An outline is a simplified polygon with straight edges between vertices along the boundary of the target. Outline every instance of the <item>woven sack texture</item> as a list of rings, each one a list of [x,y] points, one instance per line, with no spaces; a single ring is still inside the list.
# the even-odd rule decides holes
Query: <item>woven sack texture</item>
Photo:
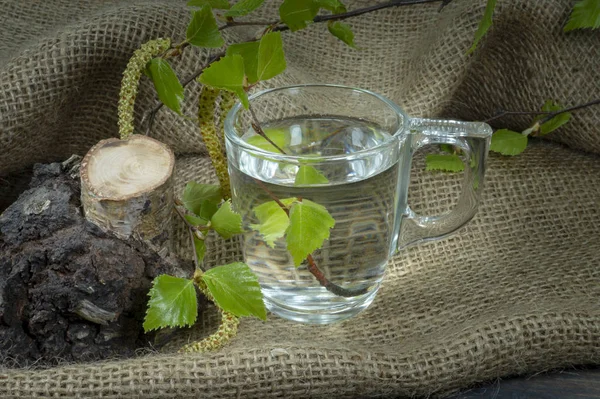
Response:
[[[1,397],[247,397],[375,397],[425,395],[441,395],[492,378],[578,364],[600,363],[600,261],[598,256],[600,225],[600,157],[537,140],[517,158],[490,157],[486,186],[479,214],[466,228],[451,238],[408,249],[390,260],[383,287],[372,306],[353,320],[329,326],[302,326],[270,316],[268,322],[242,320],[239,336],[221,352],[180,356],[174,352],[182,342],[203,337],[217,327],[216,312],[206,312],[196,328],[181,331],[162,352],[133,359],[57,367],[46,370],[0,370]],[[495,26],[474,57],[465,56],[484,8],[484,1],[455,1],[438,14],[438,3],[388,9],[347,21],[354,29],[360,51],[350,50],[328,34],[325,26],[316,25],[301,33],[285,35],[288,72],[270,84],[317,82],[342,83],[371,89],[386,95],[414,115],[485,119],[498,109],[536,109],[549,97],[570,105],[590,100],[599,90],[600,38],[597,32],[561,33],[573,2],[565,0],[501,1],[495,15]],[[64,159],[73,153],[84,154],[98,140],[117,134],[116,113],[120,76],[131,53],[144,41],[160,36],[181,39],[190,16],[184,1],[85,1],[55,0],[46,2],[0,1],[5,21],[0,27],[0,152],[1,196],[20,189],[23,171],[33,163]],[[194,125],[163,108],[158,114],[151,135],[169,144],[178,154],[177,177],[178,191],[187,180],[216,181]],[[414,162],[410,205],[421,213],[437,213],[451,209],[460,188],[458,176],[423,172],[422,157]],[[600,152],[598,129],[600,111],[587,109],[550,137],[582,151]],[[213,265],[240,259],[239,242],[214,240],[206,263]],[[192,50],[173,65],[184,78],[204,64],[209,54]],[[141,130],[143,114],[157,102],[150,82],[143,81],[135,114]],[[187,87],[185,112],[193,116],[199,85]],[[498,126],[525,128],[528,118],[505,117]],[[244,29],[226,31],[228,40],[235,41],[254,33]],[[267,1],[261,12],[264,19],[276,12],[275,2]],[[371,2],[348,2],[351,9]],[[189,254],[182,238],[180,252]]]

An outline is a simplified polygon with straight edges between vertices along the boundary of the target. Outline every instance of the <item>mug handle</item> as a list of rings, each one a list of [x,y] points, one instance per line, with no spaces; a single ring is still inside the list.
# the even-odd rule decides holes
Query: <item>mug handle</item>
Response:
[[[415,214],[407,204],[400,221],[397,248],[399,250],[412,245],[445,237],[462,227],[471,220],[476,213],[478,207],[483,186],[487,156],[491,139],[492,131],[490,126],[482,122],[463,122],[447,120],[437,120],[413,118],[409,121],[410,135],[410,156],[402,162],[410,175],[410,165],[414,152],[427,144],[448,144],[460,148],[464,153],[468,161],[465,165],[462,187],[458,203],[454,209],[444,214],[433,216],[423,216]],[[407,195],[408,191],[406,187],[400,198],[401,203],[407,203]]]

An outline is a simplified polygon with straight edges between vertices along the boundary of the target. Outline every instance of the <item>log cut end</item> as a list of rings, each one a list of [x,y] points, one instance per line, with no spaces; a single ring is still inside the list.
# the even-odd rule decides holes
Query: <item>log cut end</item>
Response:
[[[82,179],[96,197],[117,201],[123,201],[150,192],[163,185],[172,176],[174,165],[174,156],[171,150],[163,144],[149,137],[138,135],[132,135],[127,141],[113,138],[101,141],[90,150],[82,162]]]
[[[81,165],[81,198],[86,218],[91,222],[123,239],[127,239],[133,235],[147,242],[161,255],[166,255],[170,250],[171,221],[173,202],[172,176],[175,162],[174,154],[166,145],[146,136],[133,135],[126,140],[114,138],[101,141],[90,150],[84,158]]]

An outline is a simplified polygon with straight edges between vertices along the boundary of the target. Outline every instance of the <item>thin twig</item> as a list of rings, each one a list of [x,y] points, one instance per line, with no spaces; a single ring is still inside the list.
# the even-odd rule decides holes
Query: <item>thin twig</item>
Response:
[[[185,215],[181,211],[175,204],[174,208],[180,217],[184,222],[188,228],[188,231],[190,236],[191,244],[193,251],[193,258],[196,270],[200,270],[205,271],[200,265],[198,261],[198,258],[195,243],[196,231],[198,231],[197,227],[191,224],[185,217]]]
[[[546,115],[537,123],[542,124],[548,121],[554,117],[562,113],[574,111],[595,105],[600,104],[600,99],[596,99],[585,103],[566,108],[556,111],[506,111],[502,110],[495,115],[483,121],[483,122],[488,123],[497,119],[510,115]]]
[[[280,199],[276,197],[274,193],[270,190],[268,188],[261,180],[254,178],[252,179],[268,194],[271,199],[276,202],[285,213],[289,216],[289,210],[286,205],[282,203]]]
[[[260,125],[260,123],[252,107],[250,106],[249,105],[249,110],[252,117],[252,120],[251,125],[254,130],[258,134],[266,140],[272,145],[280,152],[285,155],[286,153],[283,149],[278,146],[275,142],[266,135],[264,131]]]
[[[205,271],[200,265],[198,261],[198,256],[195,243],[195,235],[191,229],[188,229],[189,235],[190,235],[191,243],[193,251],[193,258],[196,270],[200,270],[204,272]]]
[[[335,136],[346,130],[347,126],[344,126],[329,134],[322,139],[320,141],[320,148],[322,149],[327,145],[328,145],[330,140]]]
[[[440,4],[440,6],[438,10],[438,12],[441,12],[443,9],[445,7],[453,1],[451,0],[442,0],[442,4]]]
[[[547,115],[553,113],[549,111],[502,111],[504,110],[500,111],[495,115],[483,121],[483,122],[488,123],[497,119],[499,119],[505,116],[512,115]]]
[[[562,113],[579,110],[587,107],[600,104],[600,99],[597,99],[592,101],[567,108],[557,111],[554,112],[548,115],[541,119],[539,123],[542,124],[548,121],[553,118],[553,117]]]
[[[180,217],[184,222],[188,228],[194,232],[199,231],[198,227],[190,223],[185,217],[184,213],[176,206],[173,206]]]
[[[280,23],[280,22],[281,21],[278,20],[274,21],[229,21],[224,25],[220,26],[219,29],[220,31],[234,27],[243,26],[263,26],[276,25]]]
[[[325,277],[325,276],[317,266],[311,254],[306,257],[308,264],[307,269],[312,273],[322,286],[323,286],[329,291],[336,295],[344,297],[353,297],[357,296],[362,295],[368,292],[368,288],[363,288],[354,290],[350,290],[342,287],[333,283]]]
[[[368,13],[388,8],[403,6],[407,6],[419,4],[431,3],[443,1],[444,0],[395,0],[358,9],[338,14],[324,15],[316,16],[313,20],[314,23],[339,20],[355,17]],[[284,31],[290,28],[286,25],[281,25],[274,28],[273,31]]]
[[[318,267],[311,253],[306,258],[308,264],[307,269],[324,288],[336,295],[344,297],[353,297],[365,294],[369,290],[365,288],[354,290],[350,290],[342,287],[330,281]],[[290,211],[288,207],[284,204],[281,201],[263,182],[258,179],[254,178],[253,179],[280,207],[289,217]],[[300,202],[301,198],[299,198]]]
[[[384,3],[353,10],[343,13],[317,16],[313,19],[313,23],[317,23],[350,18],[387,8],[438,2],[442,2],[439,11],[440,11],[453,0],[395,0]],[[232,27],[241,26],[273,26],[273,31],[284,31],[289,30],[289,27],[278,20],[273,21],[228,21],[226,24],[219,27],[219,30],[224,30]]]
[[[153,126],[154,120],[158,111],[162,108],[164,104],[162,102],[158,102],[154,108],[149,111],[145,113],[140,124],[142,127],[146,119],[148,119],[148,126],[145,133],[146,136],[149,136]],[[194,80],[213,62],[224,56],[226,52],[220,52],[209,58],[206,64],[203,65],[200,69],[195,72],[181,83],[183,87],[185,87]]]

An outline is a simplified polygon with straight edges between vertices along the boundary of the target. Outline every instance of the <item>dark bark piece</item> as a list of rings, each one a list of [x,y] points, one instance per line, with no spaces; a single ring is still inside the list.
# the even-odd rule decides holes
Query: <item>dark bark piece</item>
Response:
[[[172,258],[162,258],[140,241],[119,239],[86,221],[80,206],[80,189],[78,177],[73,178],[73,164],[36,165],[30,188],[0,215],[0,365],[52,365],[59,361],[87,361],[109,357],[134,355],[136,349],[145,346],[150,337],[143,334],[142,324],[152,278],[165,273],[189,278],[194,268],[190,261],[185,263]]]

